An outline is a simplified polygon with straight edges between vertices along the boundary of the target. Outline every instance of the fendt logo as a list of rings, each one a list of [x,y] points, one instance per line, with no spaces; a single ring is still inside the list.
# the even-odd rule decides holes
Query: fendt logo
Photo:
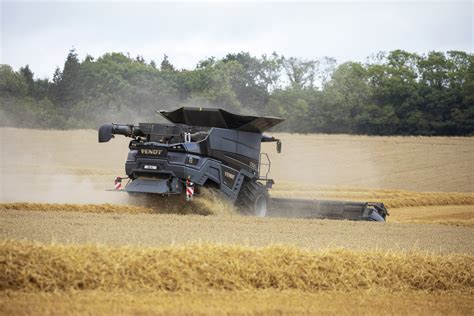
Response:
[[[224,174],[224,176],[232,180],[233,180],[235,179],[235,175],[229,172],[225,171]]]
[[[164,151],[161,149],[140,149],[140,153],[143,155],[162,155],[160,154]]]

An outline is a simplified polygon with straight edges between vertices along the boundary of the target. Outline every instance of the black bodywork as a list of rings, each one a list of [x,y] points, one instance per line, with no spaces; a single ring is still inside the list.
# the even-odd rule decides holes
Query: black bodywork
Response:
[[[284,120],[276,117],[262,117],[238,115],[219,109],[191,108],[185,107],[172,111],[158,111],[160,115],[167,119],[171,123],[141,123],[137,125],[117,124],[105,124],[99,130],[99,142],[107,142],[115,135],[124,135],[132,138],[129,144],[129,152],[125,166],[125,171],[130,181],[124,189],[130,193],[148,193],[165,195],[182,194],[186,180],[193,182],[196,187],[209,186],[217,188],[232,201],[247,208],[259,203],[253,200],[265,199],[265,212],[258,216],[315,217],[372,220],[384,220],[387,213],[382,203],[370,203],[279,199],[269,199],[268,192],[274,181],[260,174],[261,142],[276,142],[278,153],[281,149],[281,141],[262,133]],[[352,203],[348,207],[344,203]]]
[[[276,139],[262,135],[264,131],[283,121],[283,119],[272,117],[259,117],[238,115],[219,109],[188,108],[184,107],[171,112],[162,111],[158,112],[173,124],[147,123],[141,123],[136,126],[120,124],[105,124],[99,130],[99,142],[109,141],[116,133],[133,138],[129,145],[130,151],[127,158],[125,169],[127,176],[132,180],[124,190],[131,192],[166,194],[180,194],[182,190],[183,179],[190,179],[196,186],[212,185],[216,186],[232,200],[236,201],[244,180],[251,181],[261,180],[266,182],[266,186],[271,186],[272,180],[260,178],[259,170],[261,143],[268,141],[280,142]]]

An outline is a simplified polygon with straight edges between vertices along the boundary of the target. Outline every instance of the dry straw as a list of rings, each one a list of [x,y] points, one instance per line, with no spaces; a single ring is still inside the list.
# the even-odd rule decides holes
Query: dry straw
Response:
[[[324,187],[299,184],[291,182],[283,182],[276,185],[272,191],[272,195],[280,197],[293,197],[317,199],[353,200],[360,201],[379,201],[384,203],[387,207],[393,208],[428,206],[457,205],[474,205],[474,193],[442,192],[420,192],[390,189],[373,189],[356,187]]]
[[[386,291],[380,290],[330,291],[307,292],[295,290],[284,291],[274,290],[256,290],[250,291],[176,292],[158,292],[90,291],[32,292],[8,291],[0,296],[0,309],[3,315],[349,315],[472,315],[474,303],[470,294],[457,291],[426,292],[422,291]]]
[[[303,291],[372,289],[436,291],[441,290],[455,290],[473,293],[474,281],[474,256],[457,254],[438,255],[416,252],[353,251],[343,250],[310,251],[287,246],[275,246],[264,248],[254,248],[218,245],[196,245],[142,249],[134,248],[113,248],[102,246],[80,246],[46,245],[15,241],[3,241],[0,245],[0,290],[43,291],[74,290],[124,290],[129,291],[142,290],[178,292],[182,291],[247,290],[275,289],[280,290],[290,289]]]
[[[180,214],[184,215],[188,214],[209,215],[229,215],[238,213],[236,208],[217,191],[203,188],[200,197],[195,198],[194,202],[190,203],[185,201],[184,197],[180,196],[160,196],[146,195],[129,198],[130,205],[104,204],[73,204],[17,202],[7,203],[0,203],[0,211],[5,210],[40,211],[86,212],[87,213],[115,213],[138,214],[144,213],[147,214]]]
[[[45,203],[14,202],[16,203],[0,203],[0,210],[12,210],[35,211],[59,211],[80,212],[103,213],[128,213],[132,214],[149,213],[153,213],[153,209],[145,207],[124,205],[102,204],[67,204]]]
[[[196,197],[194,203],[187,203],[182,196],[161,197],[146,196],[130,198],[130,205],[96,204],[64,204],[42,203],[0,203],[0,210],[54,211],[69,211],[103,213],[129,213],[133,214],[142,213],[190,214],[209,215],[223,215],[236,214],[237,210],[230,202],[222,198],[221,194],[214,190],[203,189],[202,197]],[[474,193],[417,192],[397,190],[374,190],[374,189],[318,187],[295,185],[291,191],[289,184],[284,183],[272,189],[272,195],[278,197],[324,199],[367,201],[381,201],[390,209],[408,207],[435,206],[474,205]]]

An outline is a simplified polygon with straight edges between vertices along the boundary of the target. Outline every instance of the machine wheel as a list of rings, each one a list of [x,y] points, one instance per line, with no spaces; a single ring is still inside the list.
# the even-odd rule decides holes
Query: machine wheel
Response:
[[[241,211],[245,214],[253,215],[259,217],[266,217],[269,206],[270,198],[267,190],[262,184],[255,181],[247,181],[244,185],[240,192],[237,200],[237,204]]]

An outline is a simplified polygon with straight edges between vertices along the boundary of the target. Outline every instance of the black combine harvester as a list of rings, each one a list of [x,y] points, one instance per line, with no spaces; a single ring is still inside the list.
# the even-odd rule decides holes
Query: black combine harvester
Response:
[[[276,117],[261,117],[237,115],[220,109],[194,108],[185,107],[172,111],[157,111],[172,124],[152,123],[141,123],[137,125],[119,124],[105,124],[99,128],[99,142],[107,142],[117,134],[132,138],[129,144],[129,152],[125,167],[127,178],[116,178],[116,188],[121,188],[121,179],[130,179],[123,190],[131,194],[184,195],[189,200],[203,187],[217,188],[245,214],[260,216],[319,218],[379,221],[384,221],[388,213],[383,203],[271,198],[268,191],[275,182],[268,177],[270,165],[268,155],[261,152],[261,142],[276,142],[277,152],[282,152],[280,140],[262,133],[284,120]],[[268,167],[264,176],[261,169],[262,165]]]

